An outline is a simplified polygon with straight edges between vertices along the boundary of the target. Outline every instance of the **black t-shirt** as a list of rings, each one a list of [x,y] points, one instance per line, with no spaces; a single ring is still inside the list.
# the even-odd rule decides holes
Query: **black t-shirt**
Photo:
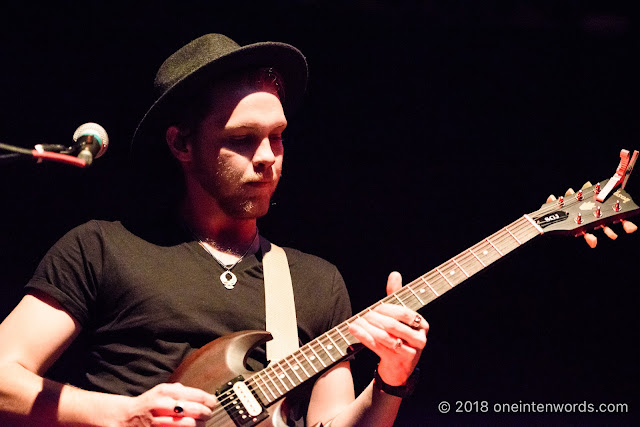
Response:
[[[84,360],[75,360],[72,367],[80,374],[66,381],[86,389],[133,396],[140,394],[158,384],[167,381],[172,372],[191,351],[223,335],[242,330],[265,330],[265,316],[263,273],[260,253],[246,257],[232,269],[239,281],[233,290],[225,289],[218,277],[225,271],[175,220],[156,221],[143,226],[119,222],[91,221],[70,231],[52,247],[41,262],[27,286],[27,292],[43,292],[52,297],[79,322],[83,330],[79,342],[83,343]],[[308,342],[351,316],[350,302],[343,280],[335,266],[317,257],[285,247],[292,276],[300,342]],[[264,356],[264,349],[254,357],[260,361]]]

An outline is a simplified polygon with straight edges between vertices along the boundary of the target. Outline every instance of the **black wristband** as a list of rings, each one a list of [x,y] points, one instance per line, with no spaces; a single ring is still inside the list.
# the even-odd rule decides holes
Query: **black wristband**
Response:
[[[416,367],[412,373],[407,380],[406,384],[399,386],[392,386],[384,382],[381,378],[377,370],[377,368],[374,372],[374,388],[383,392],[390,395],[402,398],[409,396],[412,394],[419,379],[419,368]]]

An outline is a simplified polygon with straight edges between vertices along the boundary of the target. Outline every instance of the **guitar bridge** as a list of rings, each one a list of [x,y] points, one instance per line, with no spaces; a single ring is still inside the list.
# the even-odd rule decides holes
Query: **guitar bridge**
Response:
[[[243,377],[240,375],[229,381],[215,392],[216,397],[229,416],[238,427],[251,427],[256,425],[269,416],[268,413],[255,394],[246,384]]]

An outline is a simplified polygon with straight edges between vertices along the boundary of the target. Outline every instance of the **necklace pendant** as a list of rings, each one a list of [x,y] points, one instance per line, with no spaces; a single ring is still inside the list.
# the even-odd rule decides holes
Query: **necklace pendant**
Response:
[[[221,274],[220,279],[225,288],[230,290],[234,289],[235,286],[237,282],[237,278],[235,274],[228,270]]]

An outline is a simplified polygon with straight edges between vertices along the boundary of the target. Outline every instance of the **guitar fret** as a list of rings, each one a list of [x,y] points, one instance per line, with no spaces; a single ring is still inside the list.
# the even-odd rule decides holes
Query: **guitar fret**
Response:
[[[300,351],[296,352],[295,352],[291,355],[295,361],[297,365],[298,366],[303,370],[305,375],[307,378],[311,377],[311,376],[304,366],[304,362],[302,363],[300,362],[296,356],[296,353],[303,353]]]
[[[486,264],[471,250],[473,249],[469,249],[468,252],[469,252],[481,263],[483,267],[486,267]]]
[[[322,347],[326,354],[330,357],[333,362],[337,361],[333,358],[333,357],[328,351],[322,343],[323,342],[318,341],[319,343]]]
[[[437,266],[436,271],[446,280],[450,287],[452,287],[454,286],[451,281],[447,278],[445,274],[442,273],[438,267]]]
[[[398,296],[395,293],[391,295],[403,306],[406,307],[406,306]]]
[[[489,240],[489,238],[488,238],[486,239],[485,239],[500,255],[501,256],[505,255]]]
[[[311,345],[310,348],[314,354],[317,361],[318,359],[323,366],[323,368],[326,368],[327,366],[322,359],[315,350]],[[319,341],[318,342],[319,344]]]
[[[407,286],[406,289],[410,289],[409,290],[421,304],[423,306],[427,304],[418,296],[418,295],[414,290],[413,292],[412,286]]]
[[[273,365],[274,374],[276,374],[276,378],[278,378],[287,392],[288,391],[291,390],[283,380],[287,378],[281,367],[279,365],[278,363],[277,363]],[[281,372],[279,375],[277,371],[276,372],[276,367],[279,367]]]
[[[529,215],[524,215],[524,218],[530,223],[531,223],[536,230],[540,235],[545,233],[544,232],[543,230],[531,217],[530,219]]]
[[[266,395],[262,390],[262,389],[259,384],[258,384],[254,382],[252,387],[250,382],[248,382],[248,386],[251,391],[256,394],[258,398],[261,402],[265,402],[267,400]]]
[[[413,310],[416,310],[422,307],[424,304],[421,303],[419,299],[415,298],[415,294],[408,286],[404,286],[396,293],[401,300],[405,303],[405,306]]]
[[[471,277],[470,276],[458,262],[454,259],[452,259],[453,261],[460,269],[467,278]]]
[[[343,340],[344,340],[348,347],[352,344],[347,338],[339,329],[339,326],[336,330],[340,335]]]
[[[283,393],[281,389],[278,386],[277,382],[273,380],[272,376],[267,373],[266,376],[271,382],[275,387],[278,392],[279,395],[282,395]],[[273,370],[273,374],[275,374],[275,370],[271,369],[272,372]]]
[[[290,375],[289,376],[288,370],[282,367],[282,364],[283,360],[281,360],[277,362],[277,364],[280,368],[282,373],[283,373],[284,378],[288,379],[292,386],[291,388],[295,387],[297,385]]]
[[[332,343],[334,348],[339,352],[341,356],[345,356],[345,354],[336,343],[328,333],[327,336]]]
[[[290,371],[293,371],[293,373],[298,379],[301,383],[303,381],[301,377],[298,375],[297,370],[294,366],[296,365],[294,365],[292,366],[287,359],[289,358],[287,356],[284,360],[290,369]]]
[[[301,353],[304,357],[308,363],[311,368],[315,371],[314,374],[318,373],[319,371],[313,364],[311,360],[304,352],[304,350],[301,350]],[[314,375],[309,375],[310,377]]]
[[[257,377],[262,380],[263,383],[266,388],[273,397],[273,399],[277,399],[278,395],[272,391],[267,382],[261,377],[264,375],[266,376],[267,380],[271,380],[273,382],[268,375],[264,374],[263,375],[264,370],[258,373]],[[281,394],[280,390],[279,390],[276,385],[276,389],[277,389],[279,394]]]
[[[461,268],[466,272],[468,276],[467,276],[460,281],[462,281],[472,276],[480,271],[484,269],[484,266],[480,263],[476,257],[466,252],[457,257],[459,261]]]
[[[509,227],[504,227],[504,231],[505,230],[515,239],[519,246],[520,245],[522,244],[518,238],[507,228]]]
[[[439,295],[432,286],[428,283],[424,277],[421,277],[421,278],[427,285],[436,296],[440,296]]]

